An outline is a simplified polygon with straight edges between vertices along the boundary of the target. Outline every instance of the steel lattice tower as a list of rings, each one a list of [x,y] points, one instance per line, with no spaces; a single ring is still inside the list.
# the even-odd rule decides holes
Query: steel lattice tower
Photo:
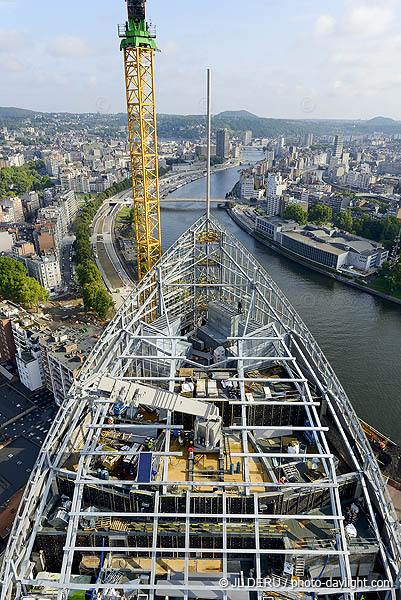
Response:
[[[145,0],[128,0],[128,22],[118,30],[122,38],[121,49],[124,53],[127,106],[132,176],[138,271],[139,281],[161,256],[160,214],[155,100],[154,87],[154,54],[157,49],[154,38],[145,19]]]

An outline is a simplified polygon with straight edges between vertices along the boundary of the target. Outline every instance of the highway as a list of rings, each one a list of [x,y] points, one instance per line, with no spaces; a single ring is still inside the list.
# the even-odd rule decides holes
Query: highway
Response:
[[[132,203],[132,191],[128,190],[106,200],[95,216],[92,225],[92,231],[91,242],[97,264],[105,284],[112,296],[117,309],[122,305],[126,298],[134,288],[136,283],[131,274],[127,272],[120,260],[113,243],[114,235],[114,223],[117,216],[123,207]],[[161,179],[160,186],[163,196],[176,189],[179,182],[183,185],[193,178],[197,179],[203,175],[198,172],[187,172],[169,173]],[[191,202],[205,203],[205,198],[160,198],[160,203],[187,203]],[[238,163],[234,162],[214,168],[214,172],[231,168]],[[215,199],[210,200],[214,205],[228,202],[225,198]]]
[[[131,191],[120,193],[110,199],[106,200],[95,216],[92,226],[93,230],[91,241],[92,246],[95,251],[95,256],[97,265],[102,275],[105,284],[112,296],[117,309],[121,306],[134,287],[135,283],[133,279],[125,269],[120,260],[114,247],[113,240],[114,221],[117,215],[121,210],[129,199]]]

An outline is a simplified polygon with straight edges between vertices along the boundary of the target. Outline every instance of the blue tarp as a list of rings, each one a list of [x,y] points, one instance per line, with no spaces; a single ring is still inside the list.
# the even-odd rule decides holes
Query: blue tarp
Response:
[[[137,482],[143,483],[150,482],[151,478],[152,464],[152,452],[142,452],[139,456],[139,462],[137,472]]]

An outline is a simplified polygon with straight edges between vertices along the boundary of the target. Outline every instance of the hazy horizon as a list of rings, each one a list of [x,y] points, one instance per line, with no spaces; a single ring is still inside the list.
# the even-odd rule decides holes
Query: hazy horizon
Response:
[[[205,0],[201,3],[184,3],[179,0],[147,0],[147,17],[157,25],[158,44],[162,52],[156,54],[156,100],[159,114],[202,115],[205,107],[205,69],[213,68],[213,114],[245,105],[251,113],[267,118],[298,119],[368,120],[381,114],[399,121],[401,114],[398,100],[401,90],[399,17],[401,8],[396,0],[339,0],[335,4],[330,0],[272,0],[268,3],[258,0],[249,0],[245,6],[241,0]],[[112,113],[125,112],[125,98],[122,57],[117,36],[117,24],[127,19],[124,0],[88,0],[84,3],[72,0],[66,5],[56,6],[49,0],[42,0],[40,8],[27,0],[0,0],[0,72],[3,84],[0,93],[0,105],[6,107],[26,106],[39,112]]]
[[[274,117],[258,115],[252,113],[246,109],[236,109],[224,110],[224,109],[219,113],[213,113],[212,117],[216,117],[226,112],[233,113],[245,112],[249,113],[250,117],[260,118],[264,119],[306,121],[349,121],[353,122],[358,121],[368,121],[374,119],[390,119],[399,122],[399,120],[383,115],[378,114],[369,119],[356,119],[331,117],[323,118],[325,117],[319,118],[304,116],[305,117]],[[62,111],[58,110],[52,111],[35,110],[27,107],[15,106],[0,106],[0,109],[10,109],[25,110],[45,114],[71,114],[110,115],[127,114],[126,109],[124,110],[112,113],[101,112],[69,111]],[[170,113],[157,110],[158,115],[191,117],[201,117],[205,116],[204,113]]]

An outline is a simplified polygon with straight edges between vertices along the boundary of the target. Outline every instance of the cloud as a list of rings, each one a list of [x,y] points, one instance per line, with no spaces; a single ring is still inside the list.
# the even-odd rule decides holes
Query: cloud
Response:
[[[88,87],[93,88],[98,86],[99,84],[98,77],[97,79],[96,75],[90,75],[88,78],[87,83]]]
[[[28,66],[17,58],[12,56],[8,56],[7,59],[1,62],[1,69],[5,71],[14,72],[21,72],[27,70]]]
[[[0,52],[9,52],[13,51],[17,48],[24,46],[28,43],[29,39],[25,33],[19,32],[15,30],[7,30],[0,28]]]
[[[388,32],[392,24],[395,20],[395,13],[391,1],[384,7],[380,5],[375,5],[375,0],[371,0],[369,4],[365,1],[360,1],[350,0],[348,3],[348,9],[342,18],[338,22],[332,15],[326,14],[320,15],[315,19],[314,28],[314,33],[318,36],[335,36],[337,39],[344,38],[368,38],[379,36]]]
[[[320,15],[316,20],[314,29],[315,33],[319,36],[329,35],[334,32],[336,21],[331,15]]]
[[[68,75],[56,73],[50,73],[40,69],[33,72],[33,79],[35,86],[51,86],[64,87],[72,83],[71,79]]]
[[[375,6],[364,4],[358,4],[352,7],[343,26],[344,31],[354,34],[361,35],[364,37],[377,36],[385,33],[389,30],[394,18],[394,10],[390,7]]]
[[[81,58],[85,58],[91,56],[93,52],[89,45],[83,40],[78,37],[67,35],[61,35],[51,42],[48,47],[48,53],[56,57]]]

